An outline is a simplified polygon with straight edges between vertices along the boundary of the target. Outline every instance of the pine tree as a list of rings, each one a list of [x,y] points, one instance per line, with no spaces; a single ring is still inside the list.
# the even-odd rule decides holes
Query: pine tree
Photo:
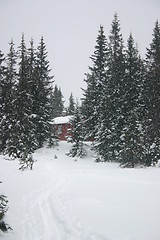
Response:
[[[80,109],[77,102],[76,106],[76,110],[75,110],[73,119],[71,120],[72,128],[72,140],[73,144],[71,149],[69,153],[69,156],[73,157],[78,156],[76,157],[81,157],[81,158],[85,156],[86,154],[86,152],[84,148],[84,132],[83,125],[82,116],[80,112]]]
[[[94,138],[97,130],[97,127],[99,115],[101,110],[99,108],[101,100],[101,96],[105,79],[106,73],[106,63],[107,47],[107,43],[103,28],[101,25],[99,30],[94,53],[91,57],[92,63],[93,61],[93,66],[89,67],[90,73],[86,74],[86,78],[85,80],[87,84],[87,88],[84,92],[84,96],[82,106],[82,111],[84,116],[86,127],[87,133],[88,131],[86,138]]]
[[[138,164],[143,164],[143,147],[144,143],[143,134],[143,124],[142,120],[141,115],[143,111],[142,99],[143,79],[143,70],[142,61],[139,55],[137,47],[134,46],[134,40],[131,33],[127,41],[126,59],[126,72],[125,77],[124,108],[124,124],[121,137],[120,136],[121,144],[120,161],[122,166],[133,167]]]
[[[13,151],[13,143],[17,137],[15,134],[16,118],[17,118],[16,107],[15,108],[16,102],[16,93],[17,77],[18,79],[17,72],[17,54],[14,48],[14,45],[13,40],[11,40],[10,45],[10,50],[6,57],[6,66],[7,70],[6,71],[5,86],[6,90],[5,101],[5,119],[3,122],[3,126],[5,142],[5,148],[4,152],[10,155],[12,155]]]
[[[24,35],[22,35],[22,39],[19,48],[18,55],[14,49],[14,44],[11,40],[10,47],[10,51],[6,58],[6,68],[4,64],[5,61],[4,56],[0,51],[0,107],[1,105],[0,114],[0,122],[1,130],[0,135],[1,139],[0,144],[0,151],[4,150],[5,153],[14,158],[20,158],[21,169],[29,168],[32,169],[34,160],[33,161],[32,154],[35,149],[42,146],[45,141],[49,138],[51,141],[51,128],[50,121],[52,117],[51,114],[51,108],[52,83],[51,81],[52,77],[49,76],[50,71],[49,67],[49,63],[47,59],[47,54],[46,47],[42,37],[36,53],[34,47],[32,39],[28,51],[25,44]],[[59,88],[59,94],[62,98],[61,90]],[[17,68],[17,59],[19,60]]]
[[[50,122],[52,117],[51,114],[51,103],[52,83],[51,79],[54,78],[50,76],[49,62],[47,59],[47,55],[46,46],[42,37],[39,45],[37,51],[35,70],[36,82],[36,94],[35,107],[36,123],[36,130],[37,136],[36,136],[38,143],[38,147],[42,147],[44,143],[47,139],[49,137],[50,131]]]
[[[75,104],[72,92],[69,98],[69,106],[67,110],[68,114],[69,115],[73,115],[75,111]]]
[[[61,89],[57,87],[59,86],[55,85],[54,90],[51,95],[51,102],[52,114],[52,118],[63,116],[62,115],[64,109],[64,105],[63,96]]]
[[[3,195],[0,195],[0,229],[2,232],[6,232],[10,230],[12,230],[10,226],[9,225],[5,223],[4,218],[4,217],[8,210],[7,206],[8,202],[7,197]]]
[[[6,93],[5,82],[6,72],[6,68],[4,64],[5,58],[4,59],[4,54],[3,54],[0,49],[0,152],[4,150],[5,146],[5,137],[4,139],[5,133],[5,129],[3,127],[3,123],[5,120],[5,99]]]
[[[148,167],[149,166],[156,163],[160,157],[160,26],[158,22],[157,20],[153,31],[153,38],[149,48],[147,49],[146,62],[146,73],[144,89],[145,101],[145,128],[146,150],[145,155],[146,153],[145,159],[146,159],[145,163]]]
[[[28,167],[27,161],[28,157],[30,160],[32,159],[32,163],[33,165],[33,160],[31,155],[36,148],[35,138],[34,133],[34,129],[35,127],[33,123],[31,118],[32,114],[31,108],[32,104],[32,97],[30,89],[31,85],[30,84],[31,82],[29,74],[29,66],[27,52],[25,44],[24,35],[22,35],[22,38],[21,43],[19,49],[19,66],[18,79],[16,97],[15,106],[15,112],[16,114],[15,119],[16,125],[15,123],[13,138],[10,140],[13,140],[11,147],[10,145],[10,150],[9,154],[13,157],[19,158],[20,162],[24,168]],[[26,167],[24,163],[24,161],[26,163]],[[26,159],[26,162],[23,160]]]
[[[94,108],[96,103],[95,96],[94,91],[95,93],[96,86],[96,82],[94,76],[94,74],[89,74],[89,72],[86,76],[85,82],[87,83],[87,88],[85,91],[83,88],[84,94],[83,92],[84,97],[82,99],[82,113],[84,117],[85,125],[85,138],[86,140],[90,139],[94,139],[95,135],[96,120],[93,114],[94,112]]]
[[[124,97],[125,75],[125,58],[123,42],[122,34],[120,32],[120,25],[117,14],[115,14],[112,24],[107,48],[106,63],[106,68],[105,72],[103,88],[101,94],[100,109],[98,125],[98,130],[95,137],[95,150],[99,155],[98,160],[105,161],[112,161],[118,160],[121,148],[120,144],[121,144],[120,140],[121,132],[123,128],[124,124]]]
[[[110,53],[109,54],[110,58],[108,60],[108,71],[107,75],[108,75],[110,79],[109,81],[111,85],[110,87],[110,91],[112,91],[110,97],[110,102],[112,102],[112,106],[111,110],[112,120],[111,118],[112,124],[112,129],[110,129],[113,135],[112,134],[113,138],[112,144],[114,151],[114,157],[117,157],[120,150],[120,137],[124,122],[124,114],[125,116],[124,107],[124,100],[125,72],[125,57],[123,41],[122,35],[120,32],[121,28],[120,27],[120,23],[117,14],[115,14],[114,17],[112,24],[111,32],[109,38],[109,49]]]

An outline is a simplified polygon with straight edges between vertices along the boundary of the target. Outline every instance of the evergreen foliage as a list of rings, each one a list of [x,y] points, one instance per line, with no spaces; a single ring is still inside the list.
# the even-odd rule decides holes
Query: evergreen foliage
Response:
[[[37,50],[35,51],[32,38],[31,40],[29,49],[26,48],[24,34],[23,34],[19,48],[16,54],[13,41],[10,42],[10,50],[5,59],[2,53],[0,55],[0,101],[1,108],[0,113],[1,139],[0,147],[3,152],[13,158],[19,158],[21,169],[29,168],[32,169],[34,161],[32,157],[34,150],[42,146],[47,139],[50,139],[51,144],[51,129],[50,122],[52,118],[51,113],[51,105],[52,83],[50,75],[49,63],[47,59],[47,54],[46,47],[42,38]]]
[[[6,94],[4,95],[4,99],[5,111],[3,112],[4,120],[2,123],[2,125],[5,141],[5,147],[4,151],[10,155],[12,155],[12,153],[16,151],[14,147],[14,141],[16,141],[17,137],[15,129],[16,129],[17,117],[16,107],[16,103],[15,101],[17,92],[16,92],[18,76],[16,68],[17,66],[17,54],[14,48],[14,44],[12,39],[10,45],[10,50],[6,57],[6,71],[5,84]]]
[[[124,106],[124,99],[125,73],[125,59],[123,41],[122,36],[120,32],[120,26],[117,14],[115,14],[108,42],[108,49],[106,59],[106,68],[104,78],[105,79],[101,95],[99,118],[97,125],[98,130],[95,137],[95,149],[100,156],[100,159],[103,161],[118,160],[119,156],[119,153],[121,149],[120,142],[121,131],[123,127],[124,121],[124,114],[125,114],[123,110]]]
[[[86,139],[90,139],[94,138],[97,130],[96,128],[99,116],[100,110],[100,103],[102,99],[102,91],[106,76],[105,71],[106,66],[107,44],[106,37],[105,37],[103,28],[101,25],[99,30],[94,53],[91,57],[92,63],[93,61],[93,66],[89,67],[90,73],[86,74],[86,78],[85,81],[87,84],[87,88],[84,92],[84,97],[82,105],[82,110],[84,117],[85,121],[86,135]]]
[[[145,158],[146,158],[145,164],[148,166],[152,164],[155,164],[160,158],[160,26],[157,20],[153,31],[153,38],[149,48],[147,49],[146,60],[146,74],[144,87],[145,107],[145,133],[146,145],[145,143],[146,154]]]
[[[32,170],[33,168],[34,160],[30,152],[28,152],[26,151],[28,150],[24,151],[23,152],[20,159],[20,165],[19,170],[23,170],[22,171],[26,169],[28,169]]]
[[[5,223],[4,219],[6,212],[7,214],[8,208],[7,206],[8,202],[7,197],[3,195],[0,195],[0,229],[2,232],[6,232],[10,230],[12,230],[10,226],[9,225]]]
[[[124,125],[122,130],[120,139],[122,148],[120,153],[119,160],[122,166],[134,167],[135,165],[142,164],[144,151],[143,150],[144,145],[143,128],[142,130],[143,123],[142,119],[143,105],[142,93],[143,83],[143,64],[140,58],[137,47],[134,46],[134,40],[131,33],[127,41],[126,59],[126,67],[124,93]]]
[[[50,71],[49,66],[49,62],[47,59],[47,55],[46,46],[42,37],[39,45],[37,50],[36,59],[35,73],[36,75],[36,82],[37,90],[36,99],[35,103],[36,103],[35,113],[34,113],[36,117],[36,130],[38,143],[38,147],[42,147],[44,143],[47,139],[49,135],[50,130],[51,112],[51,103],[52,83],[54,82],[50,81],[54,78],[49,75]]]
[[[67,111],[68,116],[69,115],[73,115],[75,111],[75,103],[72,92],[69,98],[69,105]]]
[[[0,152],[4,150],[5,145],[5,141],[6,141],[4,132],[5,130],[3,125],[5,120],[5,99],[6,93],[5,84],[6,86],[5,82],[6,68],[4,65],[5,58],[3,53],[2,53],[0,49]]]
[[[31,110],[32,103],[31,86],[32,86],[30,77],[29,72],[29,63],[24,39],[24,35],[22,35],[21,46],[20,44],[19,51],[19,69],[18,78],[17,91],[15,104],[16,108],[15,113],[16,111],[16,123],[15,132],[18,137],[14,142],[12,145],[14,148],[16,153],[16,157],[21,158],[23,158],[24,153],[26,153],[31,154],[37,147],[35,135],[35,126],[32,120],[32,108]]]
[[[86,154],[86,152],[84,148],[84,133],[82,117],[78,104],[77,104],[73,119],[71,120],[72,128],[72,140],[73,144],[71,149],[69,153],[69,156],[73,157],[78,156],[76,157],[81,157],[81,158],[85,156]]]
[[[57,85],[55,85],[54,89],[51,95],[51,109],[52,113],[51,111],[52,118],[58,117],[62,116],[64,108],[64,106],[63,95],[60,87],[59,89]]]
[[[103,37],[105,49],[104,47],[99,58],[97,53],[101,46],[99,41],[101,34],[98,34],[96,50],[94,54],[91,58],[93,61],[93,67],[90,67],[90,73],[86,74],[86,78],[87,88],[84,92],[84,97],[82,103],[82,111],[85,121],[85,126],[88,136],[92,136],[94,140],[94,148],[98,155],[97,161],[118,161],[122,167],[134,167],[138,165],[143,165],[147,166],[154,165],[160,157],[160,101],[159,103],[160,95],[160,29],[158,21],[156,22],[153,34],[153,38],[152,42],[147,50],[146,61],[142,61],[131,33],[128,39],[126,50],[124,47],[123,39],[120,30],[120,24],[116,13],[111,26],[111,30],[108,41]],[[100,64],[102,60],[104,65]],[[105,66],[103,68],[97,66]]]
[[[58,133],[57,133],[55,125],[52,124],[52,122],[50,122],[50,129],[48,138],[47,142],[47,146],[50,148],[52,148],[56,146],[58,146],[59,139],[58,138]]]
[[[84,95],[81,108],[75,106],[73,95],[71,93],[69,100],[68,114],[75,115],[73,122],[73,147],[70,153],[73,156],[83,156],[83,140],[94,140],[94,149],[98,155],[97,161],[118,161],[122,167],[134,167],[138,165],[150,166],[156,164],[160,157],[160,26],[157,20],[153,32],[153,38],[149,48],[147,50],[146,59],[142,60],[131,33],[128,39],[126,50],[125,48],[121,32],[120,23],[116,13],[112,22],[110,34],[107,40],[102,25],[100,27],[96,41],[95,51],[91,57],[92,64],[89,68],[89,73],[85,74],[86,78],[87,88],[83,89]],[[46,46],[42,37],[37,49],[34,48],[33,40],[31,40],[29,49],[27,49],[25,43],[23,34],[18,52],[15,51],[13,41],[10,42],[10,50],[6,57],[0,50],[0,152],[8,153],[11,157],[20,159],[20,169],[28,168],[32,169],[34,161],[32,155],[35,149],[42,147],[46,141],[50,147],[57,144],[57,137],[55,132],[51,125],[51,119],[63,115],[64,107],[63,95],[60,88],[56,85],[53,89],[48,60]]]

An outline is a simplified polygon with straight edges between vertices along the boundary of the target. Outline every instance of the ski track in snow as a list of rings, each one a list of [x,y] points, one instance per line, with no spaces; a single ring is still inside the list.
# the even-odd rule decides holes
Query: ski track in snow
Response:
[[[75,162],[75,159],[68,158],[65,154],[69,146],[61,142],[61,146],[52,150],[45,148],[38,150],[33,157],[38,160],[35,164],[33,171],[26,171],[22,172],[18,171],[18,162],[6,162],[2,156],[2,170],[1,174],[3,191],[8,196],[9,202],[9,210],[7,214],[6,222],[14,229],[7,234],[0,233],[0,239],[7,240],[159,240],[160,232],[159,233],[158,217],[160,212],[158,207],[160,194],[159,187],[160,186],[159,169],[120,169],[115,166],[108,164],[96,165],[89,161],[94,158],[89,158]]]
[[[22,226],[21,235],[19,240],[66,240],[106,240],[106,238],[100,236],[95,233],[91,232],[87,229],[84,229],[81,225],[70,213],[67,208],[67,201],[66,196],[64,199],[65,190],[69,181],[66,177],[61,174],[58,169],[54,170],[50,169],[46,165],[45,171],[52,176],[51,178],[51,182],[41,188],[33,193],[28,195],[22,202],[20,208],[26,209],[26,211],[22,221]],[[39,222],[36,220],[39,219]]]

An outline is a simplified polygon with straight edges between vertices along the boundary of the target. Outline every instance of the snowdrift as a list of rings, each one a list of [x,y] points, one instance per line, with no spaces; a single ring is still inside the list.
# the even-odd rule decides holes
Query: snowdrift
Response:
[[[116,164],[112,163],[96,163],[88,144],[87,149],[88,155],[82,159],[68,157],[65,153],[70,151],[70,144],[65,142],[60,142],[59,146],[53,149],[43,148],[35,152],[34,157],[37,161],[35,163],[32,171],[29,170],[22,172],[18,170],[18,161],[6,161],[3,156],[0,156],[0,179],[3,183],[1,185],[0,193],[7,195],[9,202],[9,209],[5,220],[14,230],[6,234],[0,233],[0,239],[5,240],[160,240],[160,229],[159,225],[160,213],[160,168],[122,169]]]

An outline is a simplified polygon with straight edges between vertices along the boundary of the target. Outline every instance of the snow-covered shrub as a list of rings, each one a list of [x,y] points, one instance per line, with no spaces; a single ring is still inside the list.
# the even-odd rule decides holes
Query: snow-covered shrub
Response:
[[[33,159],[32,155],[27,153],[28,152],[24,152],[21,158],[20,159],[20,163],[19,161],[20,166],[19,170],[23,170],[22,171],[26,169],[28,169],[32,170],[33,168],[34,159]]]
[[[8,210],[7,203],[8,205],[8,201],[6,196],[2,195],[0,195],[0,230],[3,232],[7,232],[8,230],[12,230],[10,226],[9,225],[5,223],[4,219],[5,215]]]

